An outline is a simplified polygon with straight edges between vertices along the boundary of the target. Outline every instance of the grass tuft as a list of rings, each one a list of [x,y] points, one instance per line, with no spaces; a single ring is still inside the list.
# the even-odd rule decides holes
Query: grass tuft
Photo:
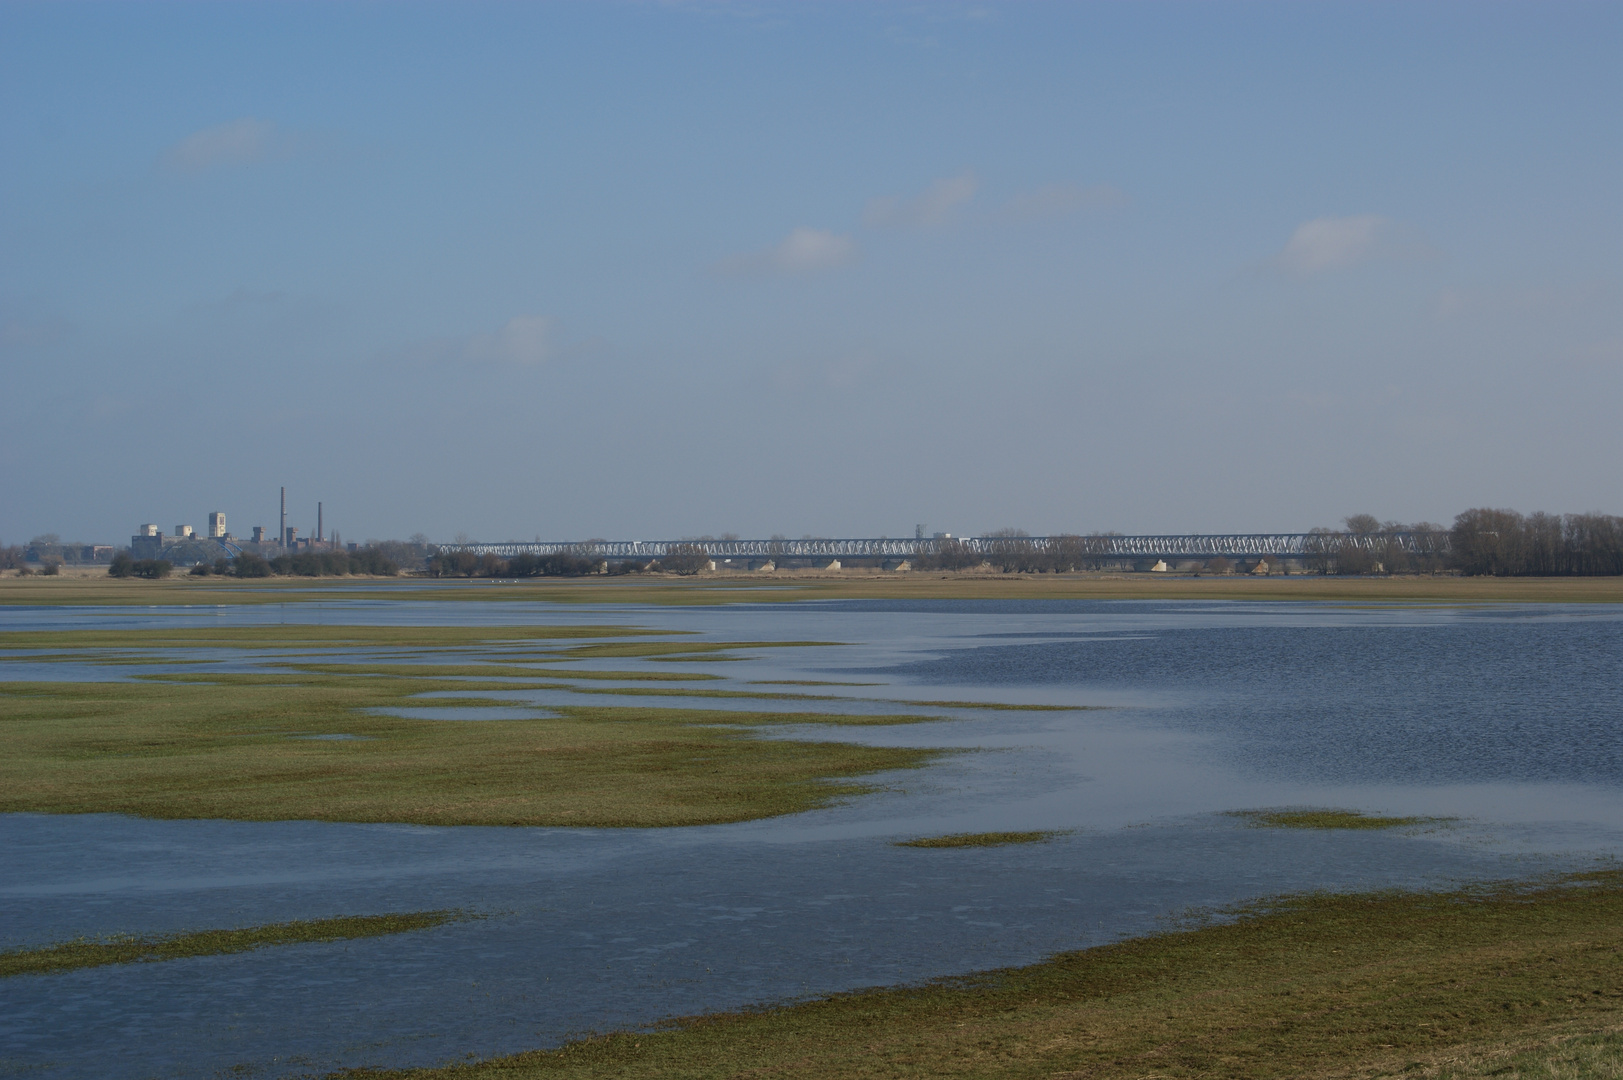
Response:
[[[97,966],[164,961],[191,957],[237,953],[266,947],[372,937],[408,932],[480,917],[457,911],[434,911],[296,921],[234,929],[200,931],[158,936],[119,936],[102,939],[80,939],[32,949],[0,953],[0,978],[34,974],[50,974]]]
[[[965,833],[915,839],[896,842],[894,846],[918,848],[947,848],[988,847],[1046,842],[1056,836],[1063,835],[1063,831],[1006,831],[1000,832]]]
[[[1325,829],[1350,829],[1371,830],[1444,824],[1458,819],[1450,817],[1398,816],[1368,814],[1354,810],[1319,808],[1272,809],[1233,811],[1227,815],[1246,821],[1251,828]]]

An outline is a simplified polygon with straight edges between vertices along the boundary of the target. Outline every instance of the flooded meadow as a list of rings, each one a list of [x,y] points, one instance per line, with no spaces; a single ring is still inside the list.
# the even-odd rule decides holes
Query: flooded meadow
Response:
[[[109,686],[108,694],[194,693],[275,702],[284,685],[332,697],[319,716],[267,716],[241,734],[272,762],[328,761],[340,789],[349,758],[413,739],[457,753],[472,739],[495,761],[539,750],[497,739],[568,722],[590,732],[644,718],[683,740],[681,758],[641,759],[646,776],[675,784],[725,768],[725,787],[769,767],[787,791],[673,826],[441,825],[298,811],[297,797],[248,815],[184,813],[193,790],[154,784],[150,812],[95,813],[95,785],[55,795],[77,811],[0,813],[0,950],[29,950],[65,941],[424,911],[476,915],[397,933],[0,978],[0,1076],[209,1077],[236,1067],[267,1078],[488,1057],[683,1016],[1012,965],[1152,931],[1259,897],[1323,890],[1438,888],[1611,865],[1623,845],[1623,609],[1615,605],[1386,604],[1123,600],[835,600],[702,606],[438,601],[381,590],[358,599],[199,608],[0,607],[0,687]],[[587,820],[646,785],[629,765],[574,810]],[[411,810],[419,822],[454,813],[464,777],[438,778]],[[934,838],[997,833],[1032,843],[917,843]],[[674,786],[691,818],[711,795]],[[31,689],[8,708],[37,710],[51,691]],[[65,724],[86,706],[63,690]]]

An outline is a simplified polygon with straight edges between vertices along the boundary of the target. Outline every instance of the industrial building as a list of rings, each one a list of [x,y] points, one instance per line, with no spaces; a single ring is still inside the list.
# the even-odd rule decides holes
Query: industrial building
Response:
[[[155,523],[142,524],[130,542],[130,554],[137,560],[164,559],[176,566],[191,566],[237,556],[246,547],[268,557],[301,549],[322,548],[329,546],[324,527],[324,505],[318,501],[315,537],[300,537],[298,527],[288,525],[286,487],[280,488],[279,529],[273,534],[264,526],[253,526],[251,540],[240,540],[228,531],[226,515],[223,511],[208,512],[206,532],[199,536],[190,524],[175,525],[172,535],[168,535]]]

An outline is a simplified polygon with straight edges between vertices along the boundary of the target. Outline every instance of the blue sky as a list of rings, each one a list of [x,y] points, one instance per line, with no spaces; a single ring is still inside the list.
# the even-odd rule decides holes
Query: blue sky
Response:
[[[909,535],[918,522],[936,531],[1256,531],[1334,524],[1349,513],[1445,522],[1470,505],[1623,513],[1623,4],[1102,2],[994,4],[0,4],[0,542],[48,531],[86,540],[121,539],[142,522],[197,524],[220,508],[238,533],[274,522],[278,486],[290,488],[290,522],[309,530],[318,498],[345,537],[646,538],[714,534]]]

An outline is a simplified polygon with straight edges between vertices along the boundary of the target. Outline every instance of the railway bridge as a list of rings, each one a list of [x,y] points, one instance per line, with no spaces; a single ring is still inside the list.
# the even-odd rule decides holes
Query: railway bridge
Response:
[[[1060,545],[1098,560],[1254,559],[1265,557],[1300,559],[1352,550],[1383,552],[1398,550],[1414,555],[1442,555],[1449,551],[1449,533],[1404,531],[1365,534],[1326,532],[1216,534],[1162,534],[1018,537],[842,538],[765,539],[606,540],[475,543],[442,546],[441,550],[458,550],[502,556],[566,554],[607,559],[658,559],[677,549],[701,548],[712,559],[907,558],[936,554],[952,545],[986,556],[1017,550],[1044,551]]]

